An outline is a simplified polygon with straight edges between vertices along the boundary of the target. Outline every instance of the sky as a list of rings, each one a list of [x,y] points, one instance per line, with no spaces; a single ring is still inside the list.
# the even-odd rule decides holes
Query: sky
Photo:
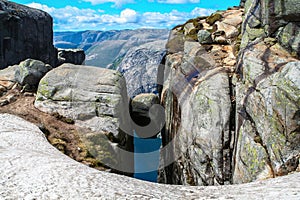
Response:
[[[166,28],[170,29],[175,26],[183,23],[189,19],[201,16],[206,16],[217,10],[224,10],[230,7],[239,5],[240,0],[11,0],[11,1],[46,11],[53,17],[53,23],[54,31],[68,31],[91,30],[116,30],[127,29],[150,28]]]

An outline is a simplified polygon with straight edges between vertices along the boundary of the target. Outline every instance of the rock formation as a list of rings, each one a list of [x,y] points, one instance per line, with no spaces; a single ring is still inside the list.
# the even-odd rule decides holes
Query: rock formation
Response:
[[[241,50],[239,56],[237,67],[237,77],[234,83],[236,90],[236,126],[234,164],[233,183],[247,182],[262,178],[273,177],[287,174],[296,170],[299,164],[300,152],[300,128],[299,124],[300,114],[300,84],[299,80],[300,72],[300,64],[299,57],[300,53],[299,32],[299,14],[300,2],[291,0],[285,1],[247,1],[245,7],[245,20],[242,27],[242,33]],[[289,28],[293,27],[293,31]]]
[[[209,199],[212,198],[244,199],[300,199],[300,76],[299,45],[299,4],[296,0],[241,0],[241,6],[219,11],[208,17],[199,17],[176,27],[171,31],[168,43],[166,45],[167,53],[161,48],[162,40],[122,53],[115,62],[121,63],[120,70],[131,83],[128,85],[132,104],[128,102],[126,80],[119,71],[81,65],[64,64],[54,69],[49,64],[55,65],[57,53],[45,32],[52,18],[45,13],[2,0],[0,2],[0,27],[11,27],[0,32],[1,67],[9,65],[13,56],[15,64],[24,59],[18,50],[26,50],[26,56],[32,56],[49,64],[29,59],[0,71],[0,106],[3,108],[15,100],[15,96],[10,95],[16,88],[24,96],[27,89],[34,91],[39,83],[35,104],[36,108],[64,120],[65,123],[75,125],[81,140],[89,147],[88,152],[118,173],[133,175],[133,128],[138,134],[147,134],[139,125],[153,122],[159,129],[165,120],[164,127],[161,132],[162,144],[158,182],[198,186],[196,187],[161,185],[148,183],[115,174],[100,172],[73,161],[49,145],[39,128],[47,134],[44,126],[37,127],[13,115],[0,114],[0,196],[10,199],[27,198],[58,199],[59,198],[153,199],[153,198],[194,199],[197,198]],[[59,54],[61,62],[80,62],[84,56],[81,51],[62,51]],[[32,32],[26,40],[26,34],[20,35],[20,26],[34,26]],[[151,87],[138,91],[135,89],[148,84],[149,81],[162,84],[157,90]],[[152,109],[158,104],[158,96],[161,97],[161,104],[165,107],[165,114]],[[27,50],[33,49],[29,44],[37,39],[36,43],[40,52],[33,51],[33,55],[27,55]],[[43,52],[44,38],[50,50]],[[143,92],[159,92],[157,97],[155,94],[138,94]],[[251,184],[231,185],[253,181]],[[217,187],[211,185],[226,185]]]
[[[55,48],[53,45],[53,34],[52,25],[53,21],[51,16],[47,13],[42,11],[4,0],[0,0],[0,5],[0,69],[6,68],[7,66],[16,64],[28,58],[40,60],[52,66],[56,66],[57,53]]]
[[[81,49],[58,49],[58,65],[60,65],[64,63],[71,63],[76,65],[80,65],[84,63],[85,59],[85,54],[83,50]]]
[[[156,138],[157,134],[160,132],[163,127],[164,115],[164,111],[162,107],[161,109],[160,102],[158,96],[152,93],[145,93],[137,95],[135,98],[132,99],[131,104],[131,110],[130,110],[132,121],[133,119],[133,128],[138,136],[141,138]]]
[[[261,182],[256,182],[248,184],[226,186],[200,187],[194,187],[165,185],[147,182],[128,177],[105,172],[98,171],[79,163],[64,155],[48,143],[43,133],[34,125],[16,116],[5,114],[0,114],[0,183],[0,196],[6,199],[17,199],[21,198],[30,199],[225,199],[277,199],[299,199],[299,186],[300,173],[297,173],[282,177]]]
[[[300,149],[299,104],[300,91],[299,72],[300,68],[299,55],[299,18],[297,18],[300,6],[297,1],[250,1],[245,2],[245,12],[243,24],[242,20],[243,8],[232,8],[226,11],[219,11],[206,18],[197,18],[189,21],[185,24],[174,28],[167,44],[168,54],[164,71],[164,82],[162,94],[162,102],[165,107],[166,123],[162,136],[164,146],[161,151],[162,157],[159,181],[166,183],[194,185],[214,185],[246,182],[284,175],[299,170]]]
[[[28,60],[23,61],[17,65],[9,66],[9,67],[2,70],[0,70],[0,97],[4,93],[10,90],[15,84],[19,84],[19,85],[24,87],[24,90],[36,92],[40,79],[49,71],[53,68],[48,64],[44,64],[43,62],[36,60],[30,59],[26,59]]]
[[[134,164],[130,153],[133,149],[132,132],[129,110],[125,79],[119,72],[112,70],[94,67],[68,64],[64,64],[48,72],[40,82],[35,103],[36,108],[48,113],[57,113],[62,116],[74,120],[76,125],[90,129],[93,134],[85,133],[81,136],[90,144],[90,152],[93,152],[95,157],[100,156],[103,163],[116,170],[131,173],[134,171],[130,166]],[[127,153],[121,149],[129,150],[128,156]],[[109,154],[104,159],[102,154]],[[105,149],[100,148],[105,147]]]
[[[53,21],[52,17],[46,12],[4,0],[0,0],[0,69],[3,69],[11,65],[14,65],[28,58],[38,60],[55,67],[64,63],[82,64],[85,59],[85,53],[82,49],[70,50],[56,49],[53,44],[53,31],[52,27]]]
[[[200,185],[230,184],[231,180],[231,174],[232,162],[231,158],[233,147],[231,140],[234,132],[234,122],[232,98],[232,89],[231,82],[236,62],[236,53],[237,37],[239,34],[238,28],[242,22],[242,16],[243,10],[239,8],[229,10],[215,14],[207,18],[199,18],[189,21],[184,25],[175,27],[171,34],[167,47],[170,53],[166,58],[166,63],[164,69],[164,81],[162,95],[162,103],[165,108],[166,121],[165,128],[162,133],[163,148],[161,152],[162,160],[160,169],[159,182],[177,184]],[[194,25],[194,31],[185,32],[185,26],[191,23]]]

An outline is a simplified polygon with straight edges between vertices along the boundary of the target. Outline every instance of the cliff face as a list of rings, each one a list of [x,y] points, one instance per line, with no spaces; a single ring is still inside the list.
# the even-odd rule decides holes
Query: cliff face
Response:
[[[299,16],[300,2],[291,0],[285,1],[247,1],[245,5],[245,18],[242,29],[242,36],[241,49],[236,70],[237,74],[236,84],[236,126],[234,164],[233,182],[238,183],[252,181],[260,178],[273,177],[287,174],[296,170],[299,165],[300,149],[300,114],[300,84],[299,80],[300,74],[300,64],[299,60],[300,50],[300,29],[299,24],[300,20]]]
[[[300,5],[298,1],[273,1],[263,0],[251,1],[242,1],[241,5],[245,4],[245,11],[241,8],[236,8],[221,12],[214,13],[209,18],[199,18],[190,20],[185,24],[174,28],[167,44],[168,53],[164,70],[162,102],[165,108],[166,120],[165,128],[162,133],[163,145],[161,152],[161,164],[158,181],[165,183],[196,185],[213,185],[235,183],[241,183],[283,175],[299,170],[300,146],[300,132],[299,119],[300,91],[299,72],[300,68],[299,53],[299,14]]]
[[[166,58],[166,64],[164,68],[164,81],[162,95],[162,102],[165,108],[166,118],[165,130],[162,134],[163,143],[161,169],[159,175],[159,182],[178,184],[201,185],[209,185],[230,183],[232,162],[231,158],[233,149],[232,140],[232,135],[234,131],[234,122],[232,98],[232,87],[231,82],[236,62],[236,50],[238,43],[239,28],[242,22],[242,9],[236,8],[228,11],[215,13],[211,17],[194,19],[181,26],[175,27],[172,32],[167,46],[169,53]]]
[[[45,12],[4,0],[0,0],[0,5],[0,70],[10,65],[16,64],[28,58],[40,60],[52,66],[56,66],[57,52],[53,45],[52,17]]]

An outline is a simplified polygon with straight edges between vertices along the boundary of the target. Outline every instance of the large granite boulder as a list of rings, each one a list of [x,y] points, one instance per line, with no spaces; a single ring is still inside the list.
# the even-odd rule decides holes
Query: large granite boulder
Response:
[[[193,187],[164,185],[142,181],[128,177],[95,170],[77,162],[66,156],[50,145],[45,137],[38,127],[18,117],[7,114],[0,114],[0,191],[0,196],[6,199],[213,199],[221,199],[225,198],[236,199],[273,199],[277,198],[284,199],[299,199],[300,187],[299,183],[300,173],[297,173],[282,177],[261,182],[239,185],[216,187]]]
[[[52,27],[53,21],[50,15],[43,11],[31,8],[5,0],[1,0],[0,3],[0,63],[0,69],[6,68],[8,66],[16,64],[28,58],[40,60],[52,66],[56,66],[57,54],[55,47],[53,45],[53,32]]]
[[[119,71],[123,74],[125,78],[127,83],[128,95],[132,98],[137,95],[141,93],[157,93],[157,76],[159,65],[160,65],[165,54],[165,48],[166,40],[159,40],[154,42],[150,42],[134,48],[132,48],[128,51],[120,64],[117,69]]]
[[[160,132],[164,125],[164,111],[160,104],[159,97],[156,95],[152,93],[144,93],[136,96],[132,99],[131,104],[131,109],[130,111],[133,122],[133,128],[138,136],[142,138],[156,138],[157,134]]]
[[[46,64],[41,61],[31,59],[27,59],[19,64],[18,66],[19,66],[15,72],[15,78],[17,82],[21,85],[26,87],[27,90],[31,90],[36,91],[38,87],[39,82],[45,74],[51,70],[53,68],[48,64]]]
[[[74,120],[77,126],[88,128],[97,135],[87,133],[83,135],[90,147],[90,151],[97,155],[100,154],[97,150],[97,146],[102,145],[97,143],[103,141],[103,134],[107,136],[107,140],[109,140],[112,151],[107,153],[112,154],[112,162],[106,163],[108,166],[119,171],[124,172],[133,173],[133,168],[132,151],[133,151],[131,122],[129,112],[129,105],[127,95],[125,78],[117,71],[94,67],[69,64],[64,64],[48,72],[40,82],[35,103],[35,107],[45,112],[55,114]]]

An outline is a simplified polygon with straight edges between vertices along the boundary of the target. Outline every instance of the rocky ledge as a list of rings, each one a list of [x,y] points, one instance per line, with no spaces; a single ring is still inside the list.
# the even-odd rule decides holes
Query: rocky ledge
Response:
[[[99,171],[88,167],[75,161],[64,155],[48,143],[43,133],[34,125],[18,117],[7,114],[0,114],[0,180],[0,196],[6,199],[18,199],[22,198],[29,199],[133,199],[215,199],[219,198],[226,199],[284,199],[295,200],[300,198],[300,172],[283,177],[246,184],[239,185],[200,187],[195,187],[164,185],[142,181],[128,177]]]

